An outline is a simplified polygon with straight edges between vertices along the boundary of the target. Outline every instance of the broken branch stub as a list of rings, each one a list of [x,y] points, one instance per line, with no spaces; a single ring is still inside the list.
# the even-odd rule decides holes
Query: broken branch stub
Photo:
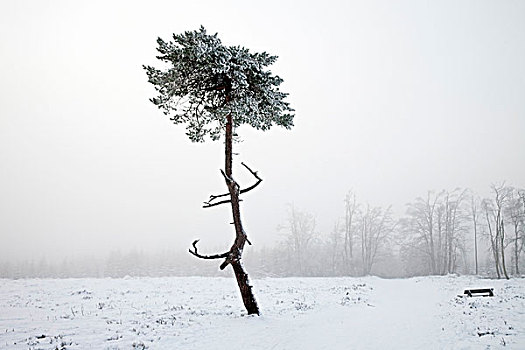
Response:
[[[226,258],[229,256],[229,252],[220,254],[208,255],[203,255],[199,253],[196,245],[199,241],[199,238],[192,243],[192,245],[194,249],[193,252],[190,248],[188,251],[193,255],[199,258],[204,259],[217,259]]]
[[[208,202],[204,202],[203,208],[207,208],[224,204],[231,203],[231,199],[220,201],[221,202],[211,203],[216,199],[224,197],[231,196],[230,192],[218,195],[210,195],[210,198]],[[255,177],[257,181],[252,185],[246,188],[239,191],[239,194],[247,193],[257,187],[262,181],[262,180],[258,175],[257,171],[254,171],[250,168],[243,162],[240,163]],[[221,174],[222,174],[226,181],[234,184],[238,186],[238,185],[232,178],[227,176],[223,170],[221,170]],[[239,201],[243,201],[240,198]]]

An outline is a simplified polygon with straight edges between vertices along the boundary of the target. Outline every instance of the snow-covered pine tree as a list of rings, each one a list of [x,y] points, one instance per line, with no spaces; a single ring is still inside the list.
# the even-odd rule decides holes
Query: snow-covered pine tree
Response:
[[[196,245],[199,240],[193,241],[193,248],[190,253],[202,259],[225,259],[220,268],[232,266],[248,314],[259,314],[259,310],[245,271],[241,262],[243,249],[246,242],[250,243],[242,226],[239,204],[239,195],[255,188],[262,180],[258,175],[243,163],[245,167],[257,180],[255,184],[242,190],[232,175],[232,150],[234,129],[243,124],[247,124],[259,130],[268,130],[274,124],[290,129],[293,125],[293,110],[285,99],[287,95],[278,89],[283,80],[269,71],[267,67],[274,63],[278,57],[265,53],[252,53],[244,47],[223,45],[217,34],[210,36],[202,25],[199,30],[173,35],[173,41],[157,40],[158,59],[167,64],[167,68],[159,69],[149,66],[144,66],[150,83],[154,85],[158,95],[150,100],[177,124],[186,123],[187,135],[192,142],[203,142],[207,136],[216,141],[224,135],[225,141],[225,169],[222,173],[228,188],[228,193],[220,195],[212,195],[204,208],[231,203],[236,236],[235,241],[228,252],[212,255],[203,255],[198,252]]]

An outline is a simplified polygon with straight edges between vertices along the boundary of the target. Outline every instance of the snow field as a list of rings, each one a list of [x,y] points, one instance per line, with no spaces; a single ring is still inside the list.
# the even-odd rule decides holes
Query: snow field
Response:
[[[271,278],[252,280],[263,316],[246,316],[233,278],[210,278],[198,277],[98,279],[54,279],[0,280],[0,349],[280,349],[525,349],[525,279],[491,280],[465,276],[446,276],[388,280],[374,277],[357,278]],[[496,296],[484,298],[459,297],[465,288],[493,287]]]

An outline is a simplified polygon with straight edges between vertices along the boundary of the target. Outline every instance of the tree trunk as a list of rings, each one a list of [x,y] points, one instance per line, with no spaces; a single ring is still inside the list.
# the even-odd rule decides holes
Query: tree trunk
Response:
[[[255,184],[241,190],[240,186],[234,179],[232,174],[233,122],[232,114],[226,115],[225,134],[225,170],[221,172],[225,180],[228,189],[228,193],[217,195],[211,195],[209,201],[204,203],[204,208],[230,203],[232,209],[233,223],[236,233],[234,242],[229,251],[221,254],[203,255],[199,253],[196,245],[199,240],[193,242],[193,248],[188,251],[193,255],[202,259],[226,259],[220,266],[221,271],[229,265],[232,266],[240,291],[244,305],[248,313],[259,315],[259,309],[250,284],[248,276],[244,269],[241,259],[244,247],[247,242],[251,244],[248,240],[245,232],[242,226],[239,203],[240,201],[239,197],[241,193],[245,193],[255,188],[262,180],[258,175],[245,164],[241,163],[257,180]],[[226,105],[230,100],[231,81],[227,80],[225,86],[217,87],[218,90],[225,89],[226,97]],[[218,198],[229,197],[231,199],[214,202]]]
[[[505,249],[504,240],[505,236],[504,231],[504,226],[503,219],[501,219],[501,231],[500,235],[501,239],[501,257],[502,267],[504,274],[505,278],[508,280],[509,278],[506,267],[505,256]]]
[[[499,245],[497,241],[496,240],[494,251],[493,253],[495,261],[495,265],[496,269],[497,277],[499,280],[501,277],[500,269],[499,252]]]
[[[230,194],[232,211],[233,217],[233,221],[236,233],[236,238],[230,250],[230,255],[226,260],[231,264],[234,271],[244,304],[248,314],[255,314],[259,315],[259,309],[249,281],[247,273],[245,272],[241,261],[243,249],[247,239],[247,237],[243,229],[240,215],[239,198],[240,190],[239,186],[234,180],[232,176],[232,157],[233,129],[232,116],[228,113],[227,118],[225,138],[225,180]],[[224,268],[224,264],[220,267]]]
[[[252,290],[252,286],[250,285],[248,276],[244,269],[240,260],[236,260],[231,263],[232,267],[234,271],[241,294],[245,308],[249,314],[254,314],[259,315],[259,309],[254,295]]]
[[[477,234],[477,216],[475,204],[474,199],[472,199],[471,206],[474,231],[474,240],[475,260],[475,273],[477,276],[479,272],[478,269],[478,255]]]
[[[518,244],[519,238],[519,227],[518,229],[519,224],[517,220],[514,224],[515,237],[514,242],[514,257],[515,269],[515,273],[518,277],[520,275],[519,270],[519,248]]]
[[[347,193],[345,200],[345,226],[344,249],[345,265],[345,269],[348,275],[350,275],[352,270],[351,264],[353,260],[353,234],[352,229],[353,219],[355,208],[355,196],[353,193],[351,198],[350,193]],[[351,199],[354,201],[351,204]]]
[[[496,236],[493,235],[493,232],[490,218],[489,217],[489,213],[488,208],[485,208],[485,214],[490,238],[491,246],[491,251],[493,255],[494,259],[496,272],[497,274],[497,278],[500,279],[499,260],[498,240],[499,238],[497,235],[497,229],[496,232]]]

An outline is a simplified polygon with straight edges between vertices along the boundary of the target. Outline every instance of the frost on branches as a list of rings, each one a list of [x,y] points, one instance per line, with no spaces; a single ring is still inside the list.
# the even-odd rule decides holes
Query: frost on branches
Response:
[[[209,36],[203,26],[198,30],[173,35],[173,41],[157,40],[159,54],[158,59],[168,64],[168,69],[160,70],[150,66],[144,66],[150,83],[154,85],[159,95],[150,100],[167,115],[171,115],[171,119],[175,124],[186,123],[187,134],[192,142],[202,142],[207,135],[213,140],[219,139],[225,128],[226,116],[231,113],[234,128],[246,123],[257,129],[268,130],[274,123],[288,129],[293,126],[293,110],[284,100],[287,95],[278,89],[283,80],[279,76],[273,75],[267,68],[276,61],[277,57],[264,52],[260,53],[251,53],[248,49],[238,46],[224,46],[216,34]]]

